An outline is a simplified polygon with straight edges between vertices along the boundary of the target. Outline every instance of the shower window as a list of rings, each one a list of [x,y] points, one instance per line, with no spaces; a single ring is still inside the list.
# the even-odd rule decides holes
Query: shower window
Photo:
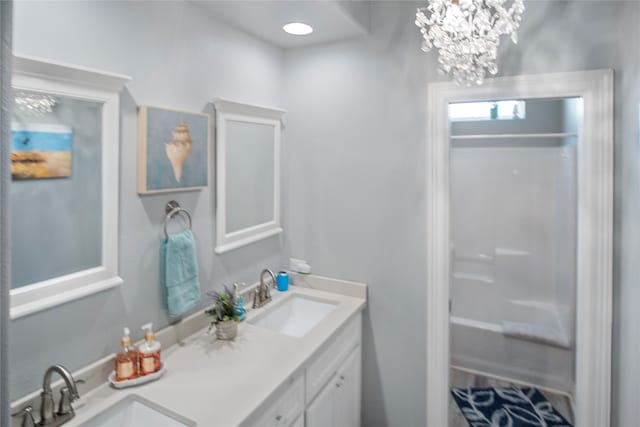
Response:
[[[526,102],[523,100],[504,100],[500,101],[490,101],[476,102],[454,103],[449,105],[449,116],[451,121],[469,121],[492,120],[508,120],[525,119],[525,114]]]

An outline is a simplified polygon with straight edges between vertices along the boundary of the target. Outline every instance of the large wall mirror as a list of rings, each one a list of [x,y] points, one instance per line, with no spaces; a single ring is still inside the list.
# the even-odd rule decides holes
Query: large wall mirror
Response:
[[[117,270],[119,102],[119,92],[129,77],[25,57],[16,56],[14,60],[11,138],[11,174],[12,250],[11,318],[17,318],[118,285],[122,282]]]
[[[280,233],[282,229],[280,219],[280,139],[283,110],[237,103],[225,100],[214,101],[216,114],[217,198],[216,196],[217,236],[216,253],[222,253]]]

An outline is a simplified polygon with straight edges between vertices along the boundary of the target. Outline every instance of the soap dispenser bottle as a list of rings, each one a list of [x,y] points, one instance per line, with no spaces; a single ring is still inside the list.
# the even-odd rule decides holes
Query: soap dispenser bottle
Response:
[[[145,341],[139,345],[138,349],[140,360],[140,375],[142,376],[152,374],[160,370],[162,366],[160,356],[161,344],[155,340],[155,336],[152,330],[152,324],[149,323],[142,326],[142,329],[145,330]]]
[[[124,329],[124,335],[121,341],[122,348],[121,351],[116,354],[115,366],[116,376],[116,381],[123,381],[138,378],[138,351],[131,345],[130,331],[126,326]]]
[[[239,320],[241,321],[245,320],[246,316],[246,310],[244,306],[244,298],[239,292],[237,283],[234,283],[234,299],[235,303],[234,307],[234,311]]]

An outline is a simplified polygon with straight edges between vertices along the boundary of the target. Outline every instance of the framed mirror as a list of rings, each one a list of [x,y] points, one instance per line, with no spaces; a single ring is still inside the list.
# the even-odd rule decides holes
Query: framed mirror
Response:
[[[10,318],[18,318],[122,284],[118,271],[119,93],[129,77],[17,55],[14,59],[11,146],[12,271]]]
[[[219,99],[214,102],[216,113],[216,163],[217,167],[216,194],[216,253],[222,253],[282,233],[280,215],[280,153],[281,119],[285,111],[280,109],[243,104],[226,100]]]

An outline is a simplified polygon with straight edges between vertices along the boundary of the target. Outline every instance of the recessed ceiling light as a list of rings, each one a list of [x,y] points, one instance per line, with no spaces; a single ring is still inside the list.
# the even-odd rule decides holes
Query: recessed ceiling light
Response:
[[[313,29],[311,26],[304,23],[297,22],[293,22],[287,24],[282,27],[285,32],[292,35],[307,35],[312,33]]]

